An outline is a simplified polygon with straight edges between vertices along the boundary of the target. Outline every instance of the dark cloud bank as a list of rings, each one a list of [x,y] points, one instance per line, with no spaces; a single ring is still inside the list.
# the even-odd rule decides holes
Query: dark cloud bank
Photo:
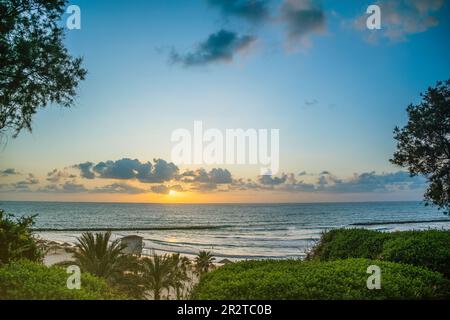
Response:
[[[268,19],[269,15],[269,0],[205,0],[211,7],[218,8],[225,17],[233,16],[245,19],[251,22],[261,22]]]
[[[174,164],[161,159],[156,159],[152,162],[142,162],[137,159],[124,158],[119,160],[110,160],[94,163],[89,161],[72,166],[79,171],[79,177],[66,169],[62,170],[54,170],[48,173],[46,180],[48,184],[40,187],[40,181],[31,172],[25,179],[12,183],[0,184],[0,192],[26,192],[61,193],[94,193],[117,194],[138,194],[150,192],[160,194],[167,194],[172,190],[179,192],[193,191],[202,192],[221,192],[241,190],[268,190],[280,192],[350,193],[391,192],[422,189],[426,189],[426,178],[418,176],[412,177],[406,172],[402,171],[387,173],[366,172],[344,179],[337,177],[327,170],[317,174],[311,174],[304,171],[297,173],[288,173],[277,176],[260,176],[255,180],[234,178],[230,170],[221,168],[189,170],[183,172]],[[118,180],[106,185],[88,189],[78,179],[88,180],[99,179]],[[138,186],[130,185],[133,181],[145,184]],[[12,168],[9,172],[17,172]]]

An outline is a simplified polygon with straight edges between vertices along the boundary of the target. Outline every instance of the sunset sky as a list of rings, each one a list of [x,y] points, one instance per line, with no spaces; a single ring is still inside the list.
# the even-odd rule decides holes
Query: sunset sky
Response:
[[[0,151],[0,200],[167,202],[291,202],[400,200],[421,200],[426,181],[420,177],[410,178],[404,170],[388,163],[395,149],[392,133],[394,126],[406,124],[406,105],[419,102],[421,91],[450,76],[450,2],[442,0],[420,1],[377,1],[236,0],[106,1],[77,0],[70,3],[81,8],[81,30],[67,30],[66,44],[72,55],[83,57],[88,76],[81,85],[76,104],[71,110],[53,106],[40,110],[34,119],[33,132],[22,132],[17,139],[9,138]],[[171,133],[178,128],[192,129],[195,120],[203,121],[205,128],[230,129],[280,129],[280,170],[276,176],[259,176],[260,165],[175,165],[171,163]],[[381,6],[382,30],[369,30],[365,27],[366,7],[375,3]]]

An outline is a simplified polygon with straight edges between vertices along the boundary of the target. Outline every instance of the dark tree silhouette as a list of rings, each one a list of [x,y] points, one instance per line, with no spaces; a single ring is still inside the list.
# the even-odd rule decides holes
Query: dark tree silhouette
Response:
[[[36,113],[38,108],[42,108],[52,103],[67,107],[73,104],[79,82],[85,78],[86,72],[82,67],[82,58],[72,58],[63,44],[64,32],[60,18],[64,12],[67,0],[0,0],[0,133],[4,133],[7,129],[12,129],[16,137],[23,128],[31,131],[32,116]]]
[[[407,111],[409,118],[407,125],[400,130],[397,126],[394,131],[394,136],[397,141],[397,149],[391,162],[407,168],[412,176],[418,175],[422,175],[426,177],[429,183],[428,189],[426,190],[425,197],[427,204],[431,202],[436,205],[446,213],[449,214],[450,204],[450,78],[449,80],[437,83],[435,88],[429,88],[425,93],[421,94],[422,102],[417,105],[409,105]]]

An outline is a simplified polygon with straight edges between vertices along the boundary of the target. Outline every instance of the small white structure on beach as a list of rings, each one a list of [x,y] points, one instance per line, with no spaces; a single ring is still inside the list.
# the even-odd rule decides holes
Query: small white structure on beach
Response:
[[[143,246],[143,237],[142,237],[135,235],[129,235],[131,236],[126,236],[122,238],[121,237],[121,242],[125,247],[123,251],[125,254],[134,255],[140,257],[142,252]]]

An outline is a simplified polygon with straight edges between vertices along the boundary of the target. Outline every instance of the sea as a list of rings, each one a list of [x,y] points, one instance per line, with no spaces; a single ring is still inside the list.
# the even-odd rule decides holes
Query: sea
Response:
[[[253,259],[270,259],[303,258],[325,231],[337,228],[365,228],[388,232],[400,230],[439,229],[450,229],[450,218],[434,207],[426,206],[421,202],[378,202],[356,203],[312,203],[290,204],[151,204],[105,203],[37,202],[0,201],[0,208],[16,216],[37,215],[34,231],[38,237],[59,242],[75,243],[82,232],[111,230],[114,239],[129,235],[138,235],[144,238],[144,254],[159,253],[178,253],[193,257],[201,250],[211,251],[218,260],[226,258],[230,260]]]

